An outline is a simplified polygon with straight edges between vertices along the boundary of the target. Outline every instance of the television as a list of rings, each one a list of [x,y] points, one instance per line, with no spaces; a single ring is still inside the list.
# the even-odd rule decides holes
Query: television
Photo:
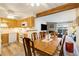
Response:
[[[47,30],[47,25],[45,24],[41,24],[41,30]]]

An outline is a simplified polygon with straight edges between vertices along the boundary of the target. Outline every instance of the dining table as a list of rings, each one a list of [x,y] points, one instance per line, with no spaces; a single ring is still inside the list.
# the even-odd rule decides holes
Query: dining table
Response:
[[[44,53],[51,56],[52,55],[54,55],[56,51],[57,50],[60,43],[62,39],[60,38],[56,38],[58,39],[44,39],[42,40],[38,39],[34,41],[34,47],[35,49]]]

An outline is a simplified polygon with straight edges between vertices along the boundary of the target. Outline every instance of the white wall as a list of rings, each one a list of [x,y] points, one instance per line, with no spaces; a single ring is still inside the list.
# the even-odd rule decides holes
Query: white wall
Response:
[[[45,24],[47,23],[39,19],[41,18],[38,18],[37,20],[36,18],[35,24],[35,28],[37,31],[41,31],[41,24]]]
[[[78,48],[78,52],[79,50],[79,25],[77,28],[76,35],[76,39],[77,37],[76,41]]]
[[[78,50],[79,48],[79,27],[78,25],[76,33],[77,40]],[[77,16],[79,16],[79,8],[77,8],[77,10],[76,13],[77,11]],[[79,19],[78,18],[78,20],[79,20]],[[78,21],[78,23],[79,23],[79,22]]]
[[[43,23],[50,22],[66,22],[71,21],[76,19],[76,9],[72,9],[72,10],[65,11],[54,14],[49,15],[47,16],[36,18],[36,24],[35,22],[36,28],[37,29],[40,31],[42,22]]]

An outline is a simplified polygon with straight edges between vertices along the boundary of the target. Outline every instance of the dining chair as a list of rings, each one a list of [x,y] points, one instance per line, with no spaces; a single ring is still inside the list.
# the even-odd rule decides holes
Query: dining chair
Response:
[[[72,53],[73,53],[74,49],[74,44],[72,43],[66,42],[65,44],[65,48],[67,52]]]
[[[39,39],[42,39],[42,32],[39,32]]]
[[[43,32],[43,38],[45,38],[47,33],[48,32]]]
[[[63,52],[64,48],[63,50],[65,41],[66,38],[66,34],[63,39],[63,41],[62,39],[60,45],[61,43],[61,49],[59,55],[60,56],[64,56],[64,50]]]
[[[39,37],[40,39],[44,39],[46,35],[46,32],[39,32]]]
[[[30,56],[34,55],[35,56],[34,44],[33,41],[32,42],[30,38],[23,38],[23,44],[25,52],[25,56]]]
[[[31,38],[34,42],[34,40],[38,39],[38,36],[36,32],[34,32],[31,34]]]

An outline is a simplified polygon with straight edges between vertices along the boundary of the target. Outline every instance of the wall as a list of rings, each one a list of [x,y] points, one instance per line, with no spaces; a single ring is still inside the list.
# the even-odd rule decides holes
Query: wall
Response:
[[[76,19],[76,9],[72,9],[72,10],[65,11],[54,14],[53,14],[47,16],[36,18],[36,23],[35,21],[36,26],[35,24],[36,30],[37,28],[40,32],[41,25],[42,23],[51,22],[65,22],[72,21]]]
[[[79,27],[78,25],[76,34],[77,40],[77,44],[79,48]]]
[[[47,22],[47,27],[48,31],[56,31],[56,23],[52,22]]]
[[[40,20],[40,18],[38,18],[37,20],[36,18],[35,24],[35,28],[38,32],[41,31],[41,24],[46,24],[46,22]]]
[[[77,41],[78,49],[79,47],[79,18],[77,20],[77,22],[78,24],[76,32]],[[78,8],[76,12],[77,13],[78,18],[79,17],[79,8]]]

